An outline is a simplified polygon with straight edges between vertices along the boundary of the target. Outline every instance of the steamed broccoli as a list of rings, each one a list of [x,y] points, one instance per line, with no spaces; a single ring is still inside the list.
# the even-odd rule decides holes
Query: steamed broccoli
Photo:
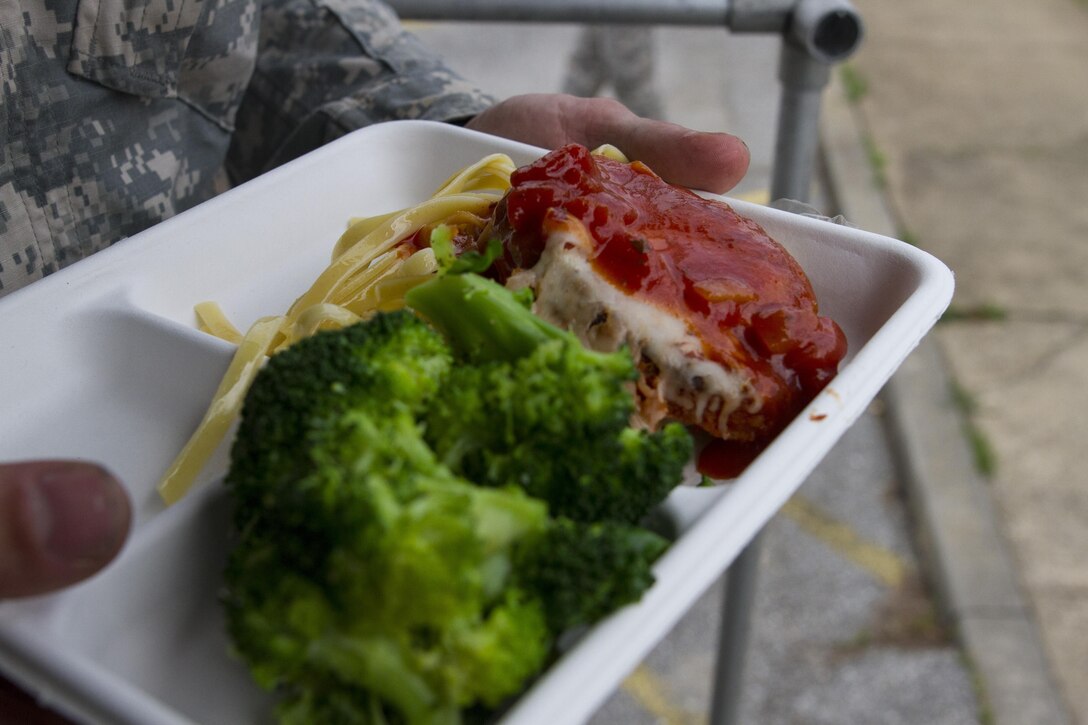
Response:
[[[501,288],[452,301],[469,322],[487,316],[500,344],[482,345],[454,332],[439,333],[410,312],[387,313],[339,331],[318,333],[273,356],[257,377],[244,403],[226,483],[233,502],[235,544],[228,558],[223,597],[231,639],[259,683],[281,695],[280,716],[287,723],[458,723],[466,710],[494,710],[523,689],[554,655],[557,637],[569,628],[587,625],[639,597],[652,580],[652,566],[666,542],[632,523],[678,481],[680,458],[691,446],[627,429],[629,361],[592,352],[532,321],[532,314]],[[575,466],[606,477],[597,488]],[[453,456],[442,440],[465,447],[464,455]],[[548,463],[556,451],[578,463]],[[593,508],[569,505],[584,494]],[[608,495],[627,502],[605,507]],[[523,477],[522,465],[542,468]],[[482,438],[475,429],[502,432]],[[508,425],[511,416],[524,418],[523,424]],[[497,299],[505,313],[492,314]]]
[[[683,425],[671,424],[652,434],[628,427],[635,407],[630,387],[637,374],[628,352],[602,353],[585,349],[575,336],[537,318],[504,287],[475,275],[443,275],[408,293],[408,302],[453,340],[457,355],[477,364],[456,366],[427,409],[427,439],[444,464],[478,484],[500,486],[514,483],[547,502],[552,513],[582,521],[614,520],[637,524],[676,484],[692,454],[692,439]]]
[[[536,594],[543,603],[546,621],[552,632],[558,634],[597,621],[624,604],[637,601],[654,580],[650,565],[667,548],[667,542],[658,535],[640,527],[609,521],[588,524],[560,518],[555,520],[536,540],[515,550],[514,577],[521,587]]]
[[[508,584],[514,544],[548,527],[547,507],[517,489],[483,489],[458,478],[438,463],[422,439],[417,418],[448,369],[449,355],[442,339],[410,313],[395,313],[333,333],[318,334],[273,357],[258,377],[244,406],[227,483],[233,497],[237,544],[229,557],[224,597],[232,639],[260,684],[284,692],[283,719],[304,722],[455,722],[460,709],[478,702],[492,707],[516,692],[543,664],[552,644],[540,600]]]
[[[275,364],[266,365],[259,374],[260,383],[251,387],[244,403],[238,433],[231,451],[230,485],[242,496],[265,496],[272,488],[291,487],[313,467],[306,453],[312,447],[308,437],[349,410],[400,407],[419,408],[436,392],[451,363],[450,352],[442,337],[412,314],[404,311],[376,317],[366,325],[354,325],[332,334],[319,334],[276,356]],[[239,520],[239,529],[248,524]]]

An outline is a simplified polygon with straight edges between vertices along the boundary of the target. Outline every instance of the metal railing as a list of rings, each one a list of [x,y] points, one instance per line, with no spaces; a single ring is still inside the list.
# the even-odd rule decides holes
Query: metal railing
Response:
[[[772,198],[790,198],[808,202],[816,155],[821,94],[829,79],[830,66],[850,56],[859,45],[863,34],[862,20],[848,0],[387,0],[402,17],[414,19],[480,21],[684,25],[721,27],[737,33],[765,33],[781,35],[782,48],[779,72],[781,99],[771,185]]]

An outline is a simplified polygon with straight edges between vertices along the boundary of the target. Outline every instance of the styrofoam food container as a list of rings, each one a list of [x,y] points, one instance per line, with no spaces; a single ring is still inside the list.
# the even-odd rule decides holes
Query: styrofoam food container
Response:
[[[498,150],[525,164],[541,150],[447,125],[419,121],[382,124],[361,130],[12,294],[0,301],[0,461],[44,457],[80,457],[105,463],[125,482],[134,501],[134,530],[121,556],[98,577],[54,595],[0,603],[0,669],[57,709],[81,721],[146,725],[186,722],[235,724],[268,720],[269,702],[230,656],[217,597],[227,529],[225,498],[217,479],[225,467],[224,453],[215,461],[207,484],[172,508],[164,508],[155,490],[157,480],[199,421],[232,353],[232,346],[195,330],[194,303],[215,299],[242,330],[261,315],[281,313],[320,273],[348,219],[398,209],[424,200],[453,172]],[[714,488],[679,488],[665,505],[681,533],[656,567],[657,583],[641,600],[591,629],[512,707],[505,720],[520,723],[573,723],[587,719],[762,528],[848,428],[945,309],[952,295],[953,276],[941,262],[908,244],[859,230],[732,200],[736,210],[755,219],[796,257],[814,283],[822,311],[842,325],[851,349],[837,377],[736,481]]]

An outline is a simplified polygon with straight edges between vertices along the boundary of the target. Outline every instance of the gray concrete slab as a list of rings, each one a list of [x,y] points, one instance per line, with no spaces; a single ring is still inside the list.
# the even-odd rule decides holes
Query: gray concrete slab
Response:
[[[1065,723],[1070,721],[1046,654],[1038,623],[1022,585],[1019,571],[991,487],[975,463],[975,453],[969,445],[964,411],[957,405],[947,359],[935,333],[922,342],[891,380],[883,397],[887,400],[892,439],[914,517],[921,558],[940,601],[944,618],[960,640],[977,678],[987,719],[996,723]],[[899,230],[880,187],[873,183],[865,118],[847,102],[843,88],[836,81],[827,95],[822,136],[827,169],[836,199],[862,227],[893,237]]]
[[[949,373],[974,406],[969,416],[977,438],[993,455],[993,467],[985,477],[1030,612],[1039,627],[1046,660],[1038,667],[1052,671],[1075,723],[1088,720],[1088,558],[1088,487],[1084,486],[1088,454],[1082,438],[1088,426],[1088,395],[1084,371],[1088,356],[1088,296],[1084,292],[1088,267],[1088,212],[1082,200],[1088,192],[1088,87],[1082,70],[1088,62],[1088,5],[1074,0],[1043,0],[1026,4],[1005,0],[982,3],[949,3],[942,0],[890,3],[856,0],[870,30],[868,41],[852,65],[868,88],[858,107],[871,145],[885,161],[886,197],[895,213],[895,225],[948,263],[957,276],[957,320],[941,326],[934,337],[947,359]]]

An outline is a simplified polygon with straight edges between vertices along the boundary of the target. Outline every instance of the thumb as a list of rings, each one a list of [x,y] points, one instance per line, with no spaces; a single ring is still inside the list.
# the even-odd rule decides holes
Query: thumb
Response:
[[[118,481],[104,469],[94,464],[71,461],[32,461],[0,465],[0,599],[45,593],[82,580],[102,569],[121,549],[130,525],[131,509],[128,497]]]

